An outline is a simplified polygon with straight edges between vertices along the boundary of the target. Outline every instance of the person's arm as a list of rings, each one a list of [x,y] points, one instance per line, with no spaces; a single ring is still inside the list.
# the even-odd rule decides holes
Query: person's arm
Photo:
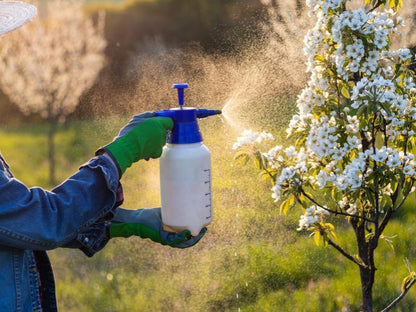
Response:
[[[81,167],[79,171],[51,191],[47,191],[39,187],[27,188],[23,183],[16,179],[7,177],[4,171],[0,171],[0,244],[12,247],[24,249],[43,250],[56,248],[64,245],[71,241],[80,233],[85,230],[99,219],[114,212],[117,191],[119,183],[117,171],[112,163],[104,155],[94,158]]]
[[[67,248],[78,249],[82,251],[86,256],[91,257],[102,249],[106,246],[110,239],[109,231],[110,221],[114,216],[113,212],[109,214],[88,227],[85,231],[78,233],[74,239],[61,247]],[[115,207],[119,207],[124,201],[124,197],[123,190],[120,183],[117,192]]]
[[[72,240],[79,239],[79,235],[105,216],[114,212],[117,195],[119,180],[127,168],[140,159],[159,157],[166,140],[167,131],[174,125],[170,118],[160,117],[154,117],[154,113],[145,113],[136,116],[122,129],[117,137],[109,144],[101,148],[97,153],[98,157],[94,158],[63,183],[55,188],[50,192],[37,187],[29,189],[22,183],[6,174],[6,171],[0,171],[0,244],[23,249],[51,249],[71,244]]]

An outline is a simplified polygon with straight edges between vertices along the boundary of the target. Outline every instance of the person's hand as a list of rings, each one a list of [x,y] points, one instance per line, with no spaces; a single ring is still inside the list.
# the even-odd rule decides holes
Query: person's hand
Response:
[[[163,230],[161,218],[161,208],[156,208],[146,209],[130,210],[118,208],[109,230],[110,238],[119,237],[123,237],[138,236],[142,238],[148,238],[155,242],[177,248],[187,248],[194,245],[203,237],[207,230],[204,227],[196,237],[191,236],[190,231],[186,230],[179,234],[174,233]]]
[[[124,127],[120,131],[118,136],[109,144],[101,148],[97,152],[97,154],[107,153],[115,162],[120,176],[135,162],[141,159],[156,158],[161,157],[162,149],[166,142],[167,131],[173,128],[173,120],[166,117],[155,117],[155,112],[147,112],[142,114],[134,116],[132,120]]]

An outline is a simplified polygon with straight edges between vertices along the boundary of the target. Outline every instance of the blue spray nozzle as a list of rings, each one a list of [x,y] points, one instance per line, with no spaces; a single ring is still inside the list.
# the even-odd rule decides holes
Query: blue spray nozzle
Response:
[[[214,115],[221,114],[222,112],[221,110],[205,109],[197,109],[196,113],[196,117],[199,118],[203,118]]]
[[[176,84],[173,84],[172,88],[177,89],[178,95],[179,106],[180,104],[181,108],[184,103],[184,89],[189,87],[189,85],[185,83],[180,83]]]

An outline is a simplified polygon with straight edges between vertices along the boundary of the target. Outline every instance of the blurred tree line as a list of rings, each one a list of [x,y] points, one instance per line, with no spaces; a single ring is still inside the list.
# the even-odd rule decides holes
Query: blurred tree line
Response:
[[[76,117],[90,118],[103,113],[114,113],[127,112],[129,106],[124,107],[123,103],[130,101],[137,85],[137,81],[128,74],[131,64],[131,58],[140,54],[143,49],[147,49],[146,44],[155,40],[161,41],[166,48],[173,49],[185,49],[190,46],[195,45],[205,53],[210,54],[219,53],[224,55],[233,54],[246,44],[261,36],[262,29],[260,23],[265,17],[264,6],[257,0],[126,0],[120,3],[102,2],[89,3],[85,5],[85,14],[96,17],[100,11],[104,11],[106,15],[105,35],[108,45],[105,52],[107,59],[107,63],[93,87],[80,98],[81,103],[75,113]],[[0,123],[16,123],[36,120],[36,116],[23,116],[9,101],[2,93],[0,99]]]

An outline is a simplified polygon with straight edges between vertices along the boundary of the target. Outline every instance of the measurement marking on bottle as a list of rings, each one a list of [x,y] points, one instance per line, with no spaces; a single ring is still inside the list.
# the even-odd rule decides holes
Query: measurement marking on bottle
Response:
[[[206,220],[208,220],[212,218],[212,199],[211,194],[212,196],[211,183],[211,169],[204,169],[204,173],[206,173],[207,174],[206,179],[203,184],[207,184],[208,188],[207,192],[205,194],[206,197],[208,197],[208,204],[204,205],[206,206],[204,207],[209,209],[209,214],[206,218]]]

